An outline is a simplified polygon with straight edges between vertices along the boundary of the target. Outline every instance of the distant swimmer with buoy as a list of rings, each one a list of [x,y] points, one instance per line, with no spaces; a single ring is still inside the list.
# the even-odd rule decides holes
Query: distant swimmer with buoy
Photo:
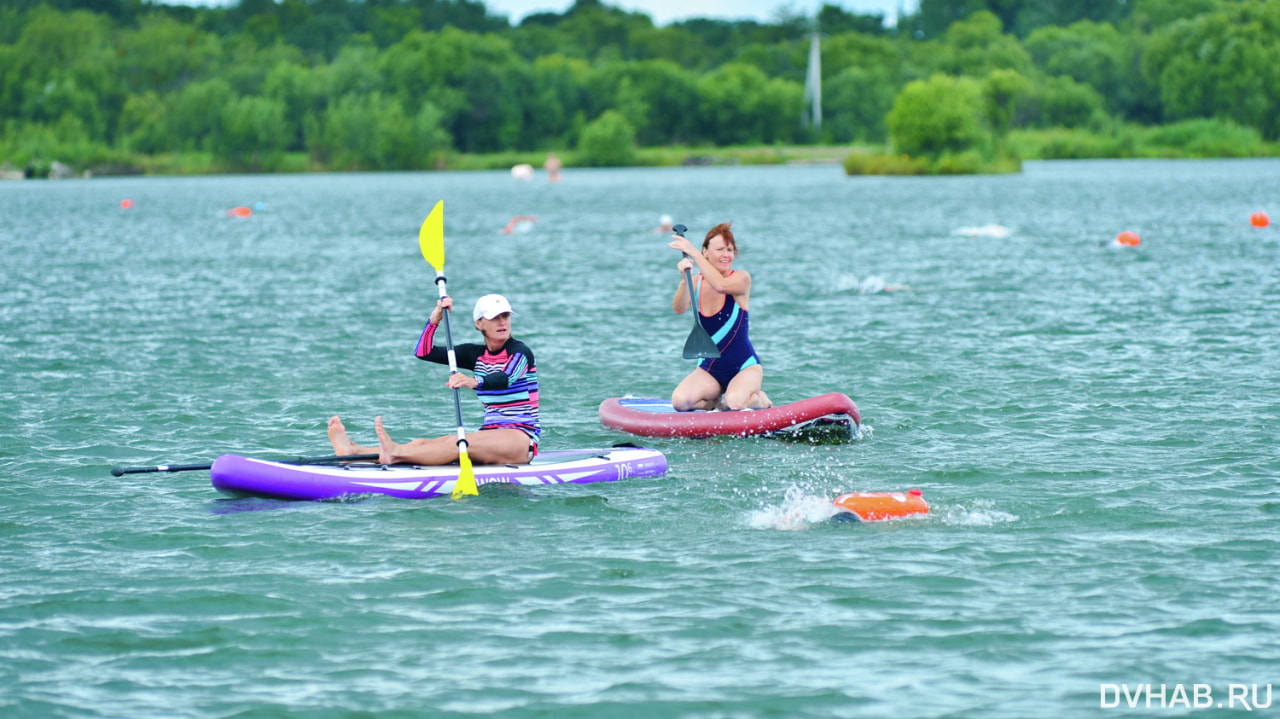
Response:
[[[557,183],[562,179],[561,174],[562,163],[560,159],[556,156],[554,152],[549,152],[544,163],[544,168],[548,174],[548,181],[552,183]]]
[[[537,220],[536,216],[517,215],[509,221],[509,223],[503,228],[502,233],[508,235],[518,231],[525,232],[529,231]]]
[[[1138,247],[1141,243],[1140,237],[1136,232],[1130,231],[1121,231],[1115,239],[1115,244],[1126,247]]]
[[[654,233],[659,233],[659,234],[672,232],[673,228],[673,220],[670,215],[663,214],[660,219],[660,225],[652,230]]]
[[[678,411],[729,409],[733,410],[770,408],[773,404],[762,389],[763,366],[749,339],[748,306],[752,277],[745,271],[732,268],[738,249],[729,223],[721,223],[709,230],[699,251],[685,238],[677,234],[668,246],[684,254],[676,267],[682,278],[673,298],[673,309],[677,315],[693,308],[701,325],[711,337],[721,354],[719,358],[705,359],[677,386],[672,395],[672,406]],[[691,299],[683,274],[696,266],[701,273],[694,284],[694,295]]]

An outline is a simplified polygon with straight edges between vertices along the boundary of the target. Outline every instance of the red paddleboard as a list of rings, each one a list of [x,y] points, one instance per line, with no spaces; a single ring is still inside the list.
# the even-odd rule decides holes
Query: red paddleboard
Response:
[[[854,402],[844,394],[830,393],[792,403],[759,410],[726,410],[677,412],[668,399],[612,398],[604,400],[599,407],[600,420],[605,427],[643,436],[701,438],[720,436],[764,436],[818,441],[825,440],[847,441],[856,438],[861,416]]]

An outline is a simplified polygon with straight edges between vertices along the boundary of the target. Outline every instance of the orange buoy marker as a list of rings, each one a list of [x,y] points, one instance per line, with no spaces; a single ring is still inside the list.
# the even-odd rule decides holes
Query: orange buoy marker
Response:
[[[1116,241],[1119,245],[1129,247],[1135,247],[1141,244],[1140,236],[1136,233],[1131,231],[1123,231],[1116,236]]]
[[[847,493],[840,496],[834,502],[837,507],[854,515],[859,521],[878,521],[928,513],[929,508],[919,489],[912,489],[907,492],[869,493],[861,492]],[[834,518],[841,519],[839,514]]]
[[[246,218],[252,216],[252,211],[249,207],[239,206],[226,211],[228,215],[236,217]]]
[[[1270,222],[1268,215],[1265,212],[1257,211],[1251,214],[1250,218],[1251,226],[1259,228],[1267,227]]]
[[[132,209],[134,202],[130,199],[127,198],[121,201],[120,206],[123,209]]]

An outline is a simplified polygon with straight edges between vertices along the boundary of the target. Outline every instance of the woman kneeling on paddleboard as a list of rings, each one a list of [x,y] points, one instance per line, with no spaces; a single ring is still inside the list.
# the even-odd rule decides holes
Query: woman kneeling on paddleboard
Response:
[[[682,314],[696,303],[698,321],[711,337],[720,352],[720,358],[704,359],[678,386],[672,394],[672,406],[678,411],[729,409],[759,409],[771,407],[772,403],[762,390],[763,368],[748,336],[748,306],[751,282],[750,273],[732,268],[738,250],[728,222],[713,227],[707,234],[699,253],[685,237],[677,235],[668,246],[685,254],[677,266],[681,274],[697,265],[699,272],[692,302],[685,281],[680,283],[672,301],[675,314]]]
[[[463,343],[454,347],[457,368],[473,371],[474,377],[460,372],[450,375],[446,384],[450,389],[466,388],[475,390],[485,409],[481,431],[467,435],[468,455],[477,464],[526,464],[536,455],[540,432],[538,389],[534,357],[530,349],[511,335],[512,310],[504,296],[493,294],[480,298],[472,312],[476,328],[483,335],[484,343]],[[336,455],[377,454],[381,464],[409,463],[423,465],[444,465],[459,460],[458,437],[453,435],[429,439],[416,439],[404,444],[394,443],[384,429],[381,417],[376,417],[375,426],[379,440],[379,447],[359,446],[350,440],[340,419],[336,415],[329,420],[328,434]],[[435,332],[453,302],[450,296],[438,300],[414,352],[419,359],[448,365],[447,348],[432,346]]]

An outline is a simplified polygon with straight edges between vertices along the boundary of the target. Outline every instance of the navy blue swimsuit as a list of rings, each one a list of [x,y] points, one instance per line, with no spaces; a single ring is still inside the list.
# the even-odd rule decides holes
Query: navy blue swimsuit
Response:
[[[717,313],[711,316],[704,316],[700,310],[700,298],[703,276],[699,274],[692,304],[699,322],[712,338],[722,355],[716,359],[703,359],[698,366],[710,374],[719,384],[723,392],[734,377],[743,369],[761,363],[750,341],[748,331],[749,327],[748,312],[737,304],[732,295],[725,294],[723,305]]]

